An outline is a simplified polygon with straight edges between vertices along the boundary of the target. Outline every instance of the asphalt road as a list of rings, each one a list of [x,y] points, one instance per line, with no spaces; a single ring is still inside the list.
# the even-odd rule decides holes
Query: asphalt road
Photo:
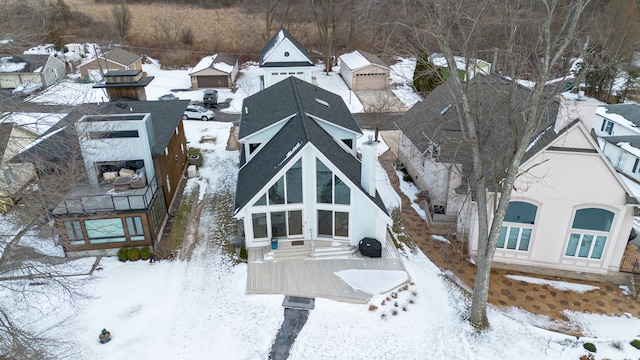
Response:
[[[66,105],[44,105],[25,102],[23,97],[13,96],[6,92],[0,92],[0,112],[30,112],[53,113],[62,113],[69,112],[75,107]],[[353,116],[362,129],[374,130],[377,126],[379,130],[393,130],[397,129],[395,122],[400,119],[404,113],[357,113]],[[220,111],[229,107],[229,102],[221,102],[214,108],[210,108],[215,112],[215,121],[228,122],[239,122],[240,118],[240,114],[232,114]]]

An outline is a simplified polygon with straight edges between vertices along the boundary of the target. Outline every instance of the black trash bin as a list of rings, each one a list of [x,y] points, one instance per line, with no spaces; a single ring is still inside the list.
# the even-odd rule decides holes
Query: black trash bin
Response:
[[[359,243],[359,250],[362,255],[374,258],[380,258],[382,251],[382,247],[380,242],[373,238],[363,238]]]

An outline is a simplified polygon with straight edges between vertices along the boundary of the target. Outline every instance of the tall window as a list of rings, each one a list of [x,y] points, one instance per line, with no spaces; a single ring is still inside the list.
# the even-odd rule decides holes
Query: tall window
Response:
[[[601,131],[605,132],[610,135],[612,134],[612,132],[614,124],[612,121],[604,119],[601,127]]]
[[[302,204],[302,175],[301,160],[298,160],[291,168],[268,189],[267,194],[262,196],[255,202],[254,206],[267,205],[296,204]]]
[[[528,251],[537,212],[537,206],[526,202],[517,201],[513,201],[509,203],[497,244],[497,248],[500,248],[509,250]]]
[[[565,256],[595,259],[601,259],[606,243],[615,215],[614,213],[603,209],[595,208],[584,208],[576,211],[566,251]]]
[[[68,240],[70,245],[85,245],[85,241],[84,236],[82,230],[80,221],[76,220],[77,221],[64,221],[64,225]]]
[[[145,240],[144,231],[142,220],[140,216],[136,216],[134,217],[126,217],[125,220],[127,227],[128,234],[131,241],[141,241]]]
[[[318,210],[317,214],[318,226],[318,236],[343,237],[349,237],[349,213],[345,212],[326,210]]]
[[[333,174],[331,170],[318,159],[316,159],[316,184],[317,202],[325,204],[333,204],[350,205],[350,189],[339,177]]]
[[[114,218],[112,219],[105,219],[85,220],[84,222],[90,244],[98,244],[120,242],[125,242],[126,240],[122,219],[120,218]]]
[[[252,214],[253,234],[253,238],[267,238],[267,230],[266,213],[259,213],[257,214]]]

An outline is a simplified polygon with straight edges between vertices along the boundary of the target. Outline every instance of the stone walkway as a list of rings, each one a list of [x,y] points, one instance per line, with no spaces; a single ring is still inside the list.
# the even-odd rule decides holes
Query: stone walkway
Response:
[[[270,360],[284,360],[288,358],[290,349],[298,335],[308,319],[309,311],[314,308],[314,300],[306,298],[292,297],[286,296],[283,302],[284,312],[284,319],[273,345],[269,357]]]

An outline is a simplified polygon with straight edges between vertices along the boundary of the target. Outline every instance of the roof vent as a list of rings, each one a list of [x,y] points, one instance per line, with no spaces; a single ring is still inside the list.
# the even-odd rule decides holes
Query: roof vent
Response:
[[[117,103],[116,106],[120,108],[124,109],[128,106],[124,103]]]
[[[249,113],[248,107],[245,106],[245,115],[248,115]]]
[[[327,107],[330,107],[329,103],[321,99],[317,98],[315,98],[315,101],[318,103],[323,105]]]
[[[445,108],[441,110],[440,115],[443,116],[451,109],[452,105],[453,104],[448,104]]]

